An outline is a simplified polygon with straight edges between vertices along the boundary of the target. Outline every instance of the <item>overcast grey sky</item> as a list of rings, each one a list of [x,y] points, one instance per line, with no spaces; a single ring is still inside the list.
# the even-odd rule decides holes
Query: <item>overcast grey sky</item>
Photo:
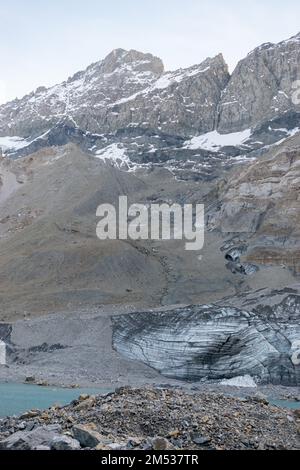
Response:
[[[42,85],[49,86],[62,81],[75,72],[102,58],[115,48],[120,47],[127,49],[133,48],[160,56],[163,60],[167,69],[185,67],[201,61],[222,51],[231,71],[239,60],[255,47],[264,42],[277,42],[298,33],[300,29],[300,4],[298,0],[167,0],[0,0],[0,56],[1,60],[0,77],[0,103],[23,95]]]

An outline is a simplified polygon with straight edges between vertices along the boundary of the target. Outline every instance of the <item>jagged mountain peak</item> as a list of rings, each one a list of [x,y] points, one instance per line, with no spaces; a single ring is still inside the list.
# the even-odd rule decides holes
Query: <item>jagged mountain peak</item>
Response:
[[[220,108],[219,131],[224,132],[235,132],[259,126],[269,121],[285,116],[290,120],[291,114],[299,114],[300,108],[292,102],[293,83],[299,79],[300,59],[300,33],[291,38],[276,44],[266,43],[256,48],[240,61],[234,71],[228,86],[223,94]],[[285,129],[289,126],[287,122],[282,122],[281,128]],[[295,118],[294,128],[298,126],[299,117]]]
[[[132,49],[128,51],[121,48],[117,48],[119,49],[115,49],[105,57],[103,61],[101,61],[101,71],[104,73],[110,73],[114,72],[117,68],[126,66],[131,66],[134,70],[143,72],[148,71],[155,73],[159,75],[164,72],[164,66],[162,61],[160,58],[156,57],[149,53],[145,53]]]
[[[163,61],[154,55],[133,50],[115,49],[101,61],[92,64],[83,71],[77,73],[66,81],[49,89],[41,88],[20,100],[4,105],[0,107],[0,136],[14,136],[35,138],[48,131],[64,117],[76,127],[94,133],[105,133],[132,126],[161,130],[165,132],[187,135],[191,133],[211,130],[214,119],[214,113],[222,90],[229,79],[228,68],[221,54],[207,59],[195,66],[170,72],[164,72]],[[192,117],[196,117],[197,122],[193,123]]]
[[[73,82],[80,79],[89,77],[96,78],[102,74],[109,74],[126,72],[139,73],[145,73],[152,74],[158,77],[164,72],[164,66],[162,61],[160,58],[156,57],[149,53],[145,53],[135,50],[127,50],[120,48],[118,48],[111,51],[105,58],[90,65],[84,70],[76,73],[68,79],[67,83]]]
[[[209,60],[215,63],[218,63],[227,67],[228,68],[227,62],[226,62],[224,58],[223,53],[218,53],[217,55],[211,58],[207,58],[206,60]]]
[[[48,130],[65,116],[77,127],[101,133],[96,117],[89,117],[109,109],[115,103],[120,100],[124,100],[150,86],[163,74],[164,70],[163,62],[157,57],[134,50],[115,49],[102,60],[92,64],[84,70],[77,73],[64,82],[49,88],[39,87],[36,91],[22,98],[0,106],[0,136],[8,136],[35,137]]]

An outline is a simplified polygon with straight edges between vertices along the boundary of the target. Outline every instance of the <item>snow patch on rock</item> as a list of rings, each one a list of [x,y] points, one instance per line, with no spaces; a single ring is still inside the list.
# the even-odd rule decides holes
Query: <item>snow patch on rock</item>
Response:
[[[19,150],[29,145],[29,142],[21,137],[15,136],[7,136],[5,137],[0,137],[0,147],[4,152],[7,151],[14,151]]]
[[[102,160],[102,161],[111,163],[114,166],[120,169],[128,171],[134,171],[138,168],[142,166],[134,163],[130,159],[126,152],[126,150],[122,144],[114,143],[104,148],[99,150],[95,152],[95,157]]]
[[[126,152],[123,146],[119,144],[114,143],[102,149],[98,150],[95,155],[97,159],[98,158],[104,161],[110,160],[111,161],[116,164],[121,165],[125,163],[127,164],[129,162],[129,158],[126,154]]]
[[[170,86],[175,83],[179,83],[185,79],[207,71],[210,69],[210,66],[202,67],[197,66],[190,69],[180,69],[174,72],[167,72],[161,77],[150,87],[150,91],[157,89],[164,89]]]
[[[184,143],[184,148],[195,150],[198,149],[208,150],[214,152],[219,151],[222,147],[231,146],[237,147],[242,145],[250,139],[251,133],[251,128],[243,131],[234,133],[225,134],[221,134],[215,130],[211,132],[195,137],[189,140]]]

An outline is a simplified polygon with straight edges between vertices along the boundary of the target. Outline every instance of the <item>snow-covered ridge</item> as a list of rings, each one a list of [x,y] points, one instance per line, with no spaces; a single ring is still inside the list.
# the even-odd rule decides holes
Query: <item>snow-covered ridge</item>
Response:
[[[106,122],[106,126],[115,125],[125,126],[132,123],[119,123],[118,110],[112,108],[134,100],[139,96],[144,103],[154,95],[162,99],[166,90],[183,82],[199,75],[212,74],[212,89],[217,80],[218,70],[221,65],[221,78],[226,74],[226,66],[221,55],[211,59],[206,59],[202,64],[179,70],[165,73],[162,62],[154,56],[133,51],[115,50],[103,60],[93,64],[83,71],[77,73],[66,81],[50,88],[40,87],[34,92],[22,98],[0,106],[0,135],[9,135],[14,128],[21,136],[32,135],[36,136],[36,130],[45,131],[62,119],[67,118],[75,124],[75,126],[95,133],[102,129],[101,123]],[[104,117],[110,113],[110,120]],[[139,124],[146,121],[145,117]],[[124,119],[129,119],[126,113]],[[206,85],[209,93],[210,87]],[[192,114],[194,110],[188,110]],[[208,106],[206,102],[203,106]]]
[[[95,151],[114,142],[113,135],[122,136],[154,131],[169,136],[168,141],[177,140],[181,148],[183,140],[187,140],[184,148],[194,150],[201,149],[215,153],[225,147],[238,147],[242,154],[273,144],[285,137],[286,133],[278,134],[274,128],[269,133],[266,126],[274,121],[277,127],[291,129],[298,124],[299,109],[294,106],[290,99],[291,80],[300,63],[300,49],[290,44],[271,53],[265,52],[244,60],[231,77],[222,55],[207,59],[199,65],[174,71],[164,72],[162,61],[153,55],[135,51],[115,50],[104,59],[91,65],[85,70],[77,73],[64,82],[48,89],[41,87],[32,93],[19,100],[0,106],[0,134],[3,148],[10,150],[18,149],[24,155],[31,151],[31,147],[23,151],[20,150],[50,129],[51,135],[47,140],[48,145],[60,145],[74,139],[75,144],[84,139],[83,150],[94,147]],[[91,135],[101,134],[110,136],[105,143],[89,137],[85,140],[85,133]],[[236,150],[225,148],[221,154],[236,154]],[[287,40],[299,44],[300,35]],[[256,137],[248,142],[251,136],[251,127]],[[261,49],[274,47],[270,44],[264,44]],[[108,158],[113,161],[116,148]],[[20,136],[5,140],[7,136]],[[127,154],[132,158],[134,150]],[[62,130],[63,125],[71,129]],[[33,151],[40,146],[33,145]],[[273,76],[276,71],[276,81]]]
[[[110,105],[121,99],[126,98],[151,86],[163,73],[163,64],[159,59],[149,54],[145,54],[134,51],[127,51],[117,50],[101,61],[91,65],[84,71],[78,72],[72,77],[60,84],[55,85],[49,88],[39,87],[35,92],[0,106],[0,131],[2,135],[9,134],[12,128],[19,123],[25,134],[33,134],[37,128],[45,130],[62,118],[66,117],[77,122],[77,114],[89,113],[96,109],[105,109]]]
[[[211,69],[211,65],[207,62],[215,59],[208,59],[202,64],[198,65],[185,69],[181,69],[174,71],[166,72],[160,77],[151,85],[143,90],[132,95],[128,97],[118,100],[110,105],[110,107],[123,104],[127,102],[134,101],[137,97],[141,96],[141,97],[155,92],[159,92],[160,90],[164,90],[174,85],[178,84],[184,80],[197,75],[207,72]]]

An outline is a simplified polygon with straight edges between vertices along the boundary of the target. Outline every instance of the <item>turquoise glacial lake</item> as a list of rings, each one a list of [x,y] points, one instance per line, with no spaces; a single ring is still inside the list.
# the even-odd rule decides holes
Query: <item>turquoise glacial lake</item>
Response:
[[[300,402],[296,401],[286,400],[270,400],[270,404],[278,406],[282,408],[293,409],[300,409]]]
[[[36,385],[26,384],[20,384],[0,383],[0,419],[7,416],[18,415],[32,409],[46,409],[56,404],[62,406],[68,404],[82,394],[96,395],[109,393],[113,391],[112,389],[90,388],[78,388],[74,389],[51,387],[41,387]]]
[[[0,383],[0,418],[14,415],[18,415],[32,409],[46,409],[56,404],[62,406],[67,405],[82,394],[97,395],[110,393],[114,389],[94,388],[79,388],[73,389],[54,387],[41,387],[36,385],[26,384],[22,384]],[[300,402],[285,400],[270,400],[270,404],[276,405],[283,408],[292,409],[300,409]]]

